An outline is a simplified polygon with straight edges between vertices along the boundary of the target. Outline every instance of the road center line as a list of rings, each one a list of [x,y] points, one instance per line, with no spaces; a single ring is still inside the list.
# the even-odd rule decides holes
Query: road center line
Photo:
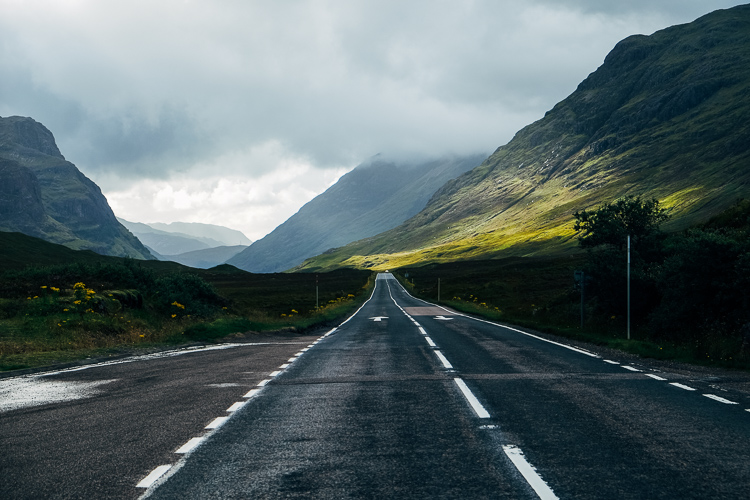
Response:
[[[226,417],[217,417],[210,423],[204,428],[206,429],[215,429],[219,427],[225,423],[228,419],[228,417],[224,416]]]
[[[602,360],[606,363],[612,364],[615,365],[619,365],[620,363],[616,361],[606,359]]]
[[[446,369],[453,369],[452,365],[439,350],[435,350],[434,352],[441,362]]]
[[[635,372],[640,372],[642,371],[636,368],[631,366],[623,365],[622,368]]]
[[[525,458],[522,451],[517,447],[513,445],[504,445],[503,449],[505,453],[533,489],[542,500],[557,500],[558,498],[547,484],[539,475],[536,470]]]
[[[147,476],[139,482],[136,486],[138,488],[148,488],[169,470],[173,466],[169,465],[162,465],[157,467]]]
[[[697,390],[693,388],[679,383],[671,383],[669,384],[679,388],[690,391],[694,391]]]
[[[645,374],[646,376],[659,381],[667,381],[667,379],[657,375],[653,374]]]
[[[180,454],[184,454],[188,453],[196,448],[204,439],[204,437],[196,437],[192,438],[181,447],[174,453]]]
[[[432,347],[437,347],[437,346],[434,342],[429,336],[426,336],[424,337],[428,344]]]
[[[490,415],[468,387],[462,379],[457,377],[453,380],[459,388],[466,399],[471,406],[475,413],[479,418],[490,418]]]
[[[257,393],[259,393],[261,389],[255,388],[253,389],[252,389],[242,397],[246,398],[250,398],[254,397]]]
[[[716,395],[712,394],[703,394],[703,396],[717,401],[725,404],[729,404],[734,405],[739,403],[732,401],[726,399]]]
[[[242,401],[240,402],[236,402],[232,405],[225,411],[229,412],[234,412],[238,410],[248,402],[246,401]]]

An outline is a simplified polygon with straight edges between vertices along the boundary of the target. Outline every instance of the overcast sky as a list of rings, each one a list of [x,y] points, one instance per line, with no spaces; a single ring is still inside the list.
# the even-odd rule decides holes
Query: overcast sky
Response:
[[[63,154],[101,187],[117,215],[135,222],[207,222],[242,230],[251,240],[262,237],[355,166],[378,152],[393,156],[489,152],[508,142],[517,130],[541,117],[602,63],[605,56],[619,40],[636,33],[646,34],[742,3],[728,0],[368,0],[235,0],[47,0],[0,0],[0,116],[20,115],[34,118],[51,129]]]

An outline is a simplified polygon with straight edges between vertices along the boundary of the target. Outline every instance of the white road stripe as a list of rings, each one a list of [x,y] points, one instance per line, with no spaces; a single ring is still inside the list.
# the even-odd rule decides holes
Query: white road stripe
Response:
[[[425,339],[430,346],[433,347],[437,347],[433,340],[428,336],[425,336]]]
[[[636,368],[631,366],[623,365],[622,368],[635,372],[640,372],[642,371]]]
[[[440,351],[436,350],[435,353],[436,355],[440,360],[443,365],[446,369],[453,369],[452,365],[445,357]]]
[[[242,401],[240,402],[236,402],[225,411],[230,412],[234,412],[238,410],[247,403],[245,402],[247,401]]]
[[[157,467],[147,476],[139,482],[136,486],[138,488],[148,488],[154,483],[169,470],[173,466],[169,465],[162,465]]]
[[[511,445],[504,445],[503,450],[528,483],[542,500],[557,500],[558,498],[547,484],[539,475],[536,470],[525,458],[522,451],[518,447]]]
[[[669,384],[679,388],[690,391],[694,391],[697,390],[693,388],[679,383],[671,383]]]
[[[423,303],[438,307],[446,311],[450,315],[463,317],[513,331],[536,339],[545,342],[559,346],[569,350],[595,358],[601,358],[598,354],[568,345],[550,340],[515,328],[479,318],[451,311],[444,307],[412,296],[397,280],[396,282],[402,289],[406,295],[414,299]],[[391,295],[392,301],[396,302]]]
[[[219,427],[225,423],[227,421],[228,417],[217,417],[210,423],[204,428],[207,429],[215,429]]]
[[[419,330],[423,335],[427,335],[426,331],[425,331],[420,325]]]
[[[620,363],[616,361],[604,359],[603,361],[606,363],[612,364],[615,365],[619,365]]]
[[[480,418],[490,418],[490,415],[461,378],[454,378],[454,381],[457,385],[466,399],[469,403],[477,416]]]
[[[271,380],[269,379],[265,379],[257,384],[257,387],[263,387],[268,384]]]
[[[279,367],[281,370],[285,369],[290,366],[290,363],[286,363],[284,364],[283,364]]]
[[[730,405],[739,404],[738,402],[731,401],[716,395],[712,394],[704,394],[702,395],[706,397],[717,401],[726,404],[732,404]]]
[[[667,379],[654,374],[645,374],[646,376],[659,381],[666,381]]]
[[[203,441],[204,437],[195,437],[197,438],[192,438],[181,447],[174,453],[181,454],[185,454],[195,449]]]
[[[295,357],[291,357],[293,358],[288,359],[288,363],[291,363],[297,360],[299,358]]]
[[[261,389],[255,388],[253,389],[252,389],[242,397],[246,398],[250,398],[254,397],[257,393],[259,393]]]
[[[282,372],[279,370],[272,372],[269,375],[269,377],[273,378],[279,375]]]

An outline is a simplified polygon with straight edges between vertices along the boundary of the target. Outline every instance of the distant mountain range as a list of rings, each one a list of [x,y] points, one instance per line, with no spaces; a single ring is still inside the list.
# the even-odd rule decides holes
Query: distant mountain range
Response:
[[[115,216],[98,186],[84,175],[60,153],[52,133],[46,127],[30,118],[15,116],[0,118],[0,231],[19,232],[74,249],[88,249],[104,255],[131,257],[141,259],[153,259],[148,250],[116,220]]]
[[[210,224],[177,222],[167,223],[147,223],[131,222],[118,217],[119,222],[136,236],[151,252],[158,260],[167,260],[198,268],[209,268],[221,264],[246,248],[251,242],[242,232],[222,226]]]
[[[362,164],[340,178],[337,183],[302,207],[298,212],[270,233],[230,259],[227,263],[251,272],[277,272],[286,270],[300,264],[307,258],[365,237],[371,236],[396,226],[421,210],[438,188],[451,179],[478,165],[486,155],[468,156],[451,156],[421,161],[392,160],[377,156]]]
[[[443,185],[422,211],[398,227],[308,260],[299,269],[316,270],[348,266],[380,269],[429,262],[562,252],[576,247],[571,213],[628,195],[655,197],[670,209],[672,221],[666,228],[680,229],[705,220],[734,203],[738,198],[750,196],[750,4],[714,12],[688,24],[669,27],[650,36],[634,35],[617,44],[601,66],[580,84],[576,91],[497,150],[478,167]]]

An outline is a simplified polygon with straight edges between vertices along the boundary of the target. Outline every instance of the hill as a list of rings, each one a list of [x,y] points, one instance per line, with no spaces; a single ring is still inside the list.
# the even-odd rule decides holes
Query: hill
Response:
[[[187,252],[175,255],[158,255],[159,260],[166,260],[176,262],[190,267],[202,269],[208,269],[223,264],[230,259],[248,247],[244,245],[236,245],[232,246],[221,246]]]
[[[341,177],[337,183],[302,207],[298,212],[270,233],[227,262],[250,272],[277,272],[286,270],[301,263],[305,259],[332,248],[393,228],[421,210],[435,191],[447,181],[476,166],[482,161],[483,155],[463,156],[450,156],[437,159],[414,161],[396,161],[377,156]]]
[[[67,161],[60,152],[50,131],[33,119],[15,116],[0,119],[0,231],[19,232],[44,239],[49,242],[62,244],[73,249],[88,249],[104,255],[123,256],[144,259],[153,258],[145,247],[117,221],[99,187],[79,171],[75,165]]]
[[[501,147],[475,169],[445,184],[420,213],[393,230],[326,253],[304,263],[300,269],[315,270],[345,266],[382,269],[417,263],[506,256],[527,256],[564,252],[575,248],[571,213],[628,195],[658,198],[669,209],[672,221],[666,229],[677,230],[707,220],[741,198],[750,195],[750,34],[750,5],[710,13],[691,23],[670,27],[648,36],[634,35],[618,43],[595,72],[588,76],[573,93],[536,122],[519,131],[509,143]]]

